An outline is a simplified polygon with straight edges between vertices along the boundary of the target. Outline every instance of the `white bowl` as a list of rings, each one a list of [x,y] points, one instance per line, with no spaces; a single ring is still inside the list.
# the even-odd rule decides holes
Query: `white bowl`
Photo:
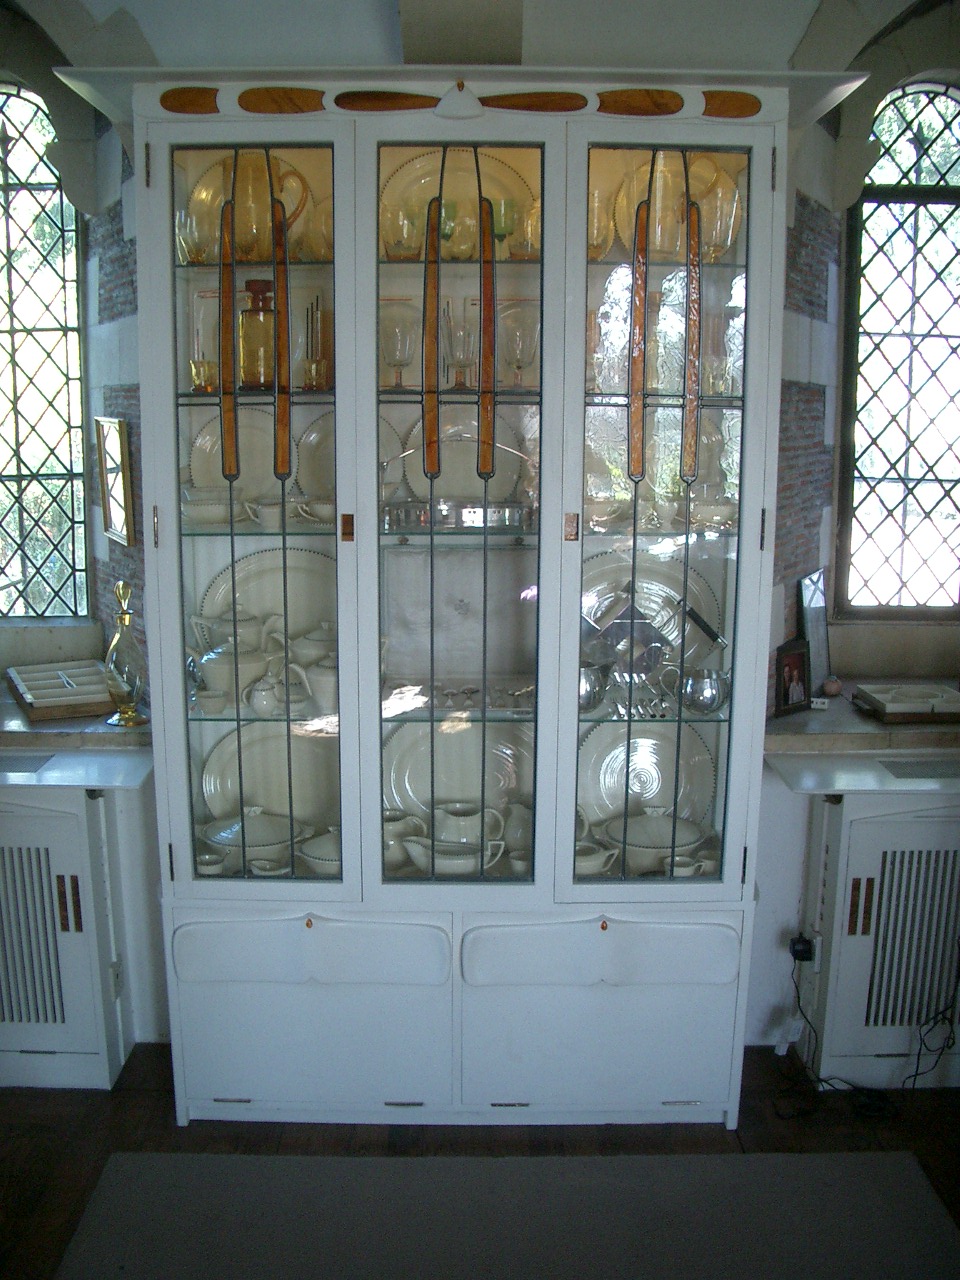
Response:
[[[307,869],[308,873],[320,878],[338,878],[341,871],[341,858],[332,855],[318,856],[308,854],[301,851],[300,855],[302,862]]]
[[[703,837],[703,831],[696,823],[682,818],[676,818],[676,832],[674,841],[674,818],[668,814],[641,813],[627,816],[626,821],[621,817],[612,818],[604,825],[604,832],[611,842],[617,845],[625,843],[627,848],[658,849],[661,854],[672,847],[677,850],[691,850]]]
[[[205,824],[200,830],[200,835],[207,843],[224,852],[240,852],[244,847],[248,861],[252,858],[281,861],[289,854],[291,824],[285,816],[262,812],[250,812],[244,815],[242,833],[240,815],[216,820]],[[293,825],[293,840],[294,844],[310,833],[310,829],[294,819]]]

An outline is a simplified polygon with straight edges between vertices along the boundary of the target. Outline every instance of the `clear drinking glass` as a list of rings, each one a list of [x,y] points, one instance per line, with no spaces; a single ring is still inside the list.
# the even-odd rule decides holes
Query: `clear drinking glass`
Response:
[[[380,344],[383,361],[393,372],[393,387],[403,388],[403,370],[412,363],[419,336],[420,326],[420,312],[411,302],[388,300],[383,303],[380,314]]]

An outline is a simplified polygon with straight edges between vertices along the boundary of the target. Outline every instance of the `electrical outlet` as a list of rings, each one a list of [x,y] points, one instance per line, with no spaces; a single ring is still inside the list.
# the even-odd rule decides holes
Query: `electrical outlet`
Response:
[[[813,948],[812,965],[813,972],[816,974],[821,973],[822,957],[823,935],[817,932],[812,932],[812,939]]]
[[[118,1000],[123,990],[123,969],[122,960],[118,959],[111,963],[109,967],[112,995],[114,1000]]]
[[[829,706],[829,699],[825,697],[812,697],[810,701],[810,707],[814,710],[827,710]]]

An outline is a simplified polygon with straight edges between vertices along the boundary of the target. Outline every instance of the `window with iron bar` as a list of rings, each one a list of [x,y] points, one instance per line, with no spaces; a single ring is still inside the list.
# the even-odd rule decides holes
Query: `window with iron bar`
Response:
[[[848,223],[848,296],[842,444],[840,464],[836,613],[847,618],[920,620],[960,618],[960,91],[945,85],[911,84],[893,91],[878,106],[871,138],[879,152]]]
[[[0,209],[3,259],[0,289],[0,618],[81,617],[88,613],[78,282],[77,215],[63,195],[59,176],[44,156],[55,132],[41,98],[18,85],[0,82]]]

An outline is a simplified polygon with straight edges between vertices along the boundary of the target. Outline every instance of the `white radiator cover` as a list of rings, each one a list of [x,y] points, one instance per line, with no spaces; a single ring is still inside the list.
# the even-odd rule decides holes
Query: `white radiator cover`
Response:
[[[960,962],[960,805],[955,798],[889,794],[884,796],[851,796],[823,803],[822,835],[808,890],[807,930],[823,937],[819,973],[815,962],[800,965],[800,996],[817,1036],[807,1031],[803,1045],[806,1059],[819,1077],[879,1088],[960,1086],[960,1044],[935,1052],[958,1027],[957,985]]]
[[[4,788],[0,809],[0,1085],[110,1088],[122,1066],[121,1035],[114,985],[111,914],[96,800],[81,789],[44,789],[40,805],[37,789]]]

